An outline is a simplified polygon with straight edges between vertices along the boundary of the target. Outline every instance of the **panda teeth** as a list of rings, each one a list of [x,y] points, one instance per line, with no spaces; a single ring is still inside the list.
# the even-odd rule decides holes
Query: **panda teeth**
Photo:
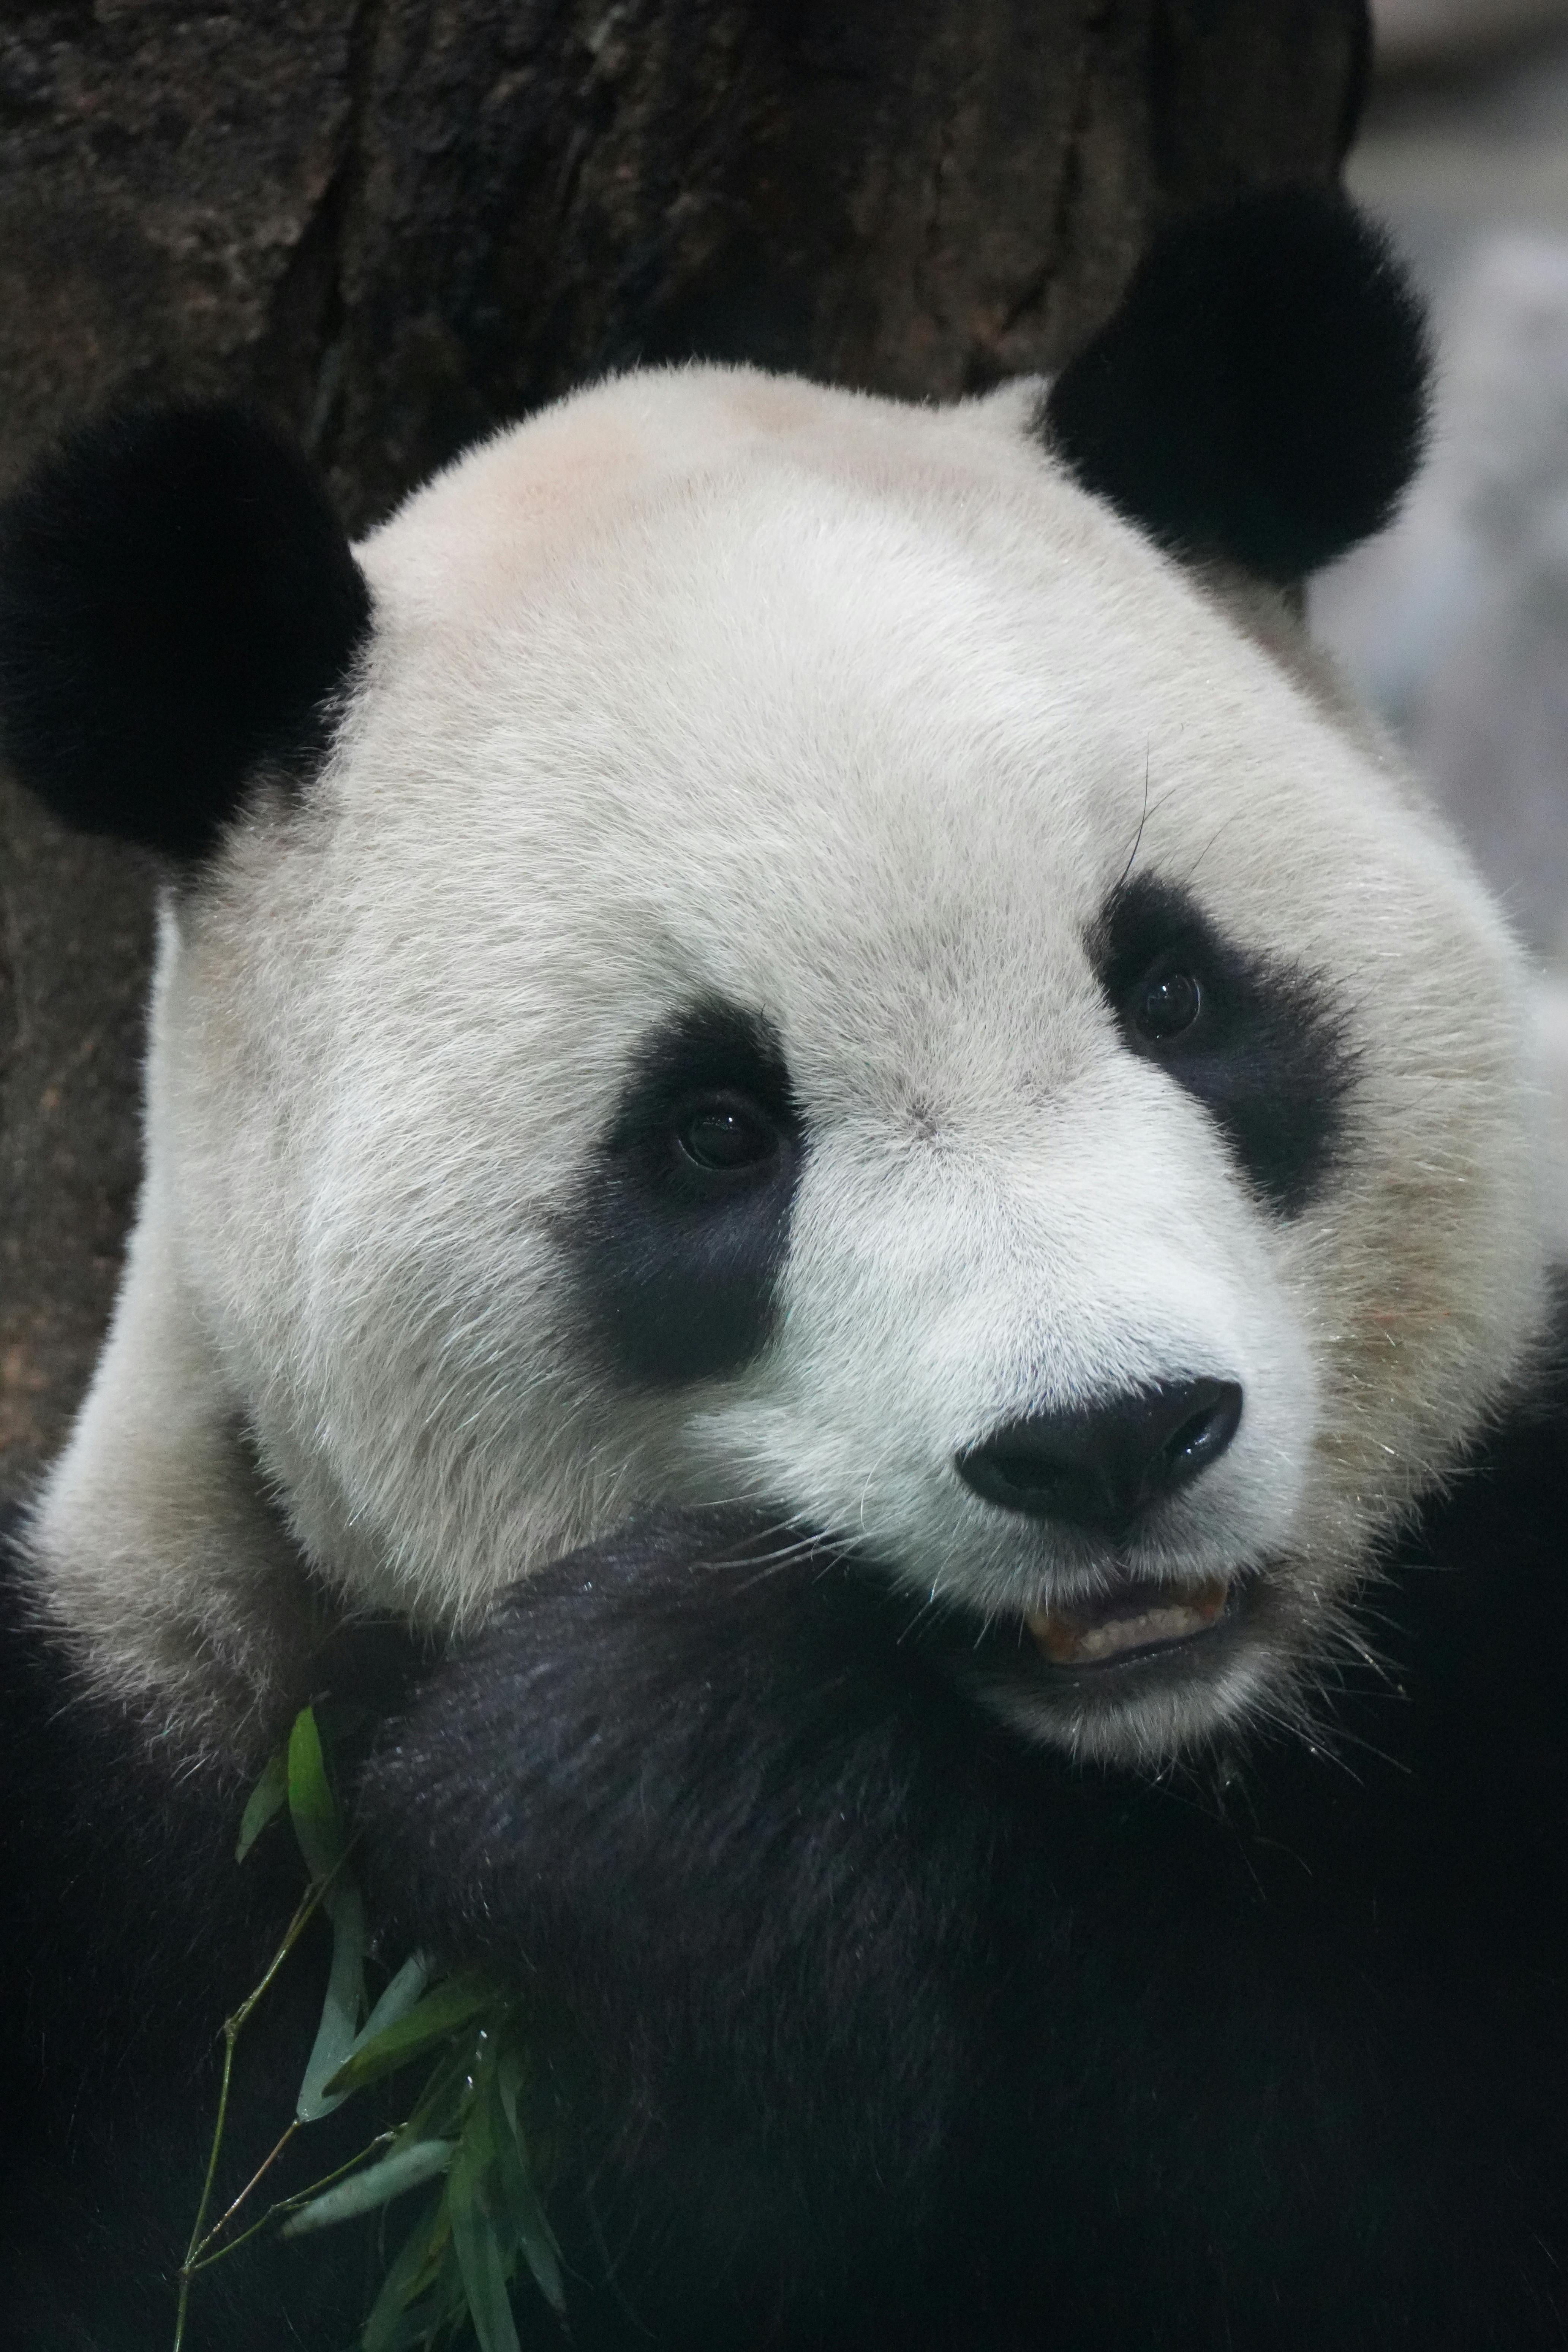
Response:
[[[1029,1612],[1025,1622],[1047,1661],[1058,1666],[1094,1664],[1137,1651],[1187,1640],[1215,1623],[1225,1608],[1229,1588],[1225,1580],[1215,1579],[1182,1587],[1152,1587],[1142,1606],[1125,1588],[1098,1612],[1040,1610]]]

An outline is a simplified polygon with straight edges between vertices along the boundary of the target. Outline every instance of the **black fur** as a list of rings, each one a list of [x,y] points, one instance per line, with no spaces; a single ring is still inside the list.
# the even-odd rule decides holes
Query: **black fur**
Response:
[[[553,2189],[576,2348],[841,2347],[879,2352],[1539,2352],[1568,2343],[1568,1583],[1560,1571],[1568,1480],[1568,1396],[1559,1383],[1541,1418],[1521,1414],[1405,1546],[1367,1612],[1388,1668],[1331,1696],[1318,1740],[1283,1739],[1150,1783],[1024,1749],[963,1695],[973,1629],[930,1617],[866,1563],[774,1548],[754,1525],[701,1515],[629,1530],[531,1580],[489,1633],[438,1666],[369,1759],[359,1785],[362,1854],[391,1955],[416,1941],[518,1970],[542,2011],[540,2097],[563,2096],[575,2130]],[[127,1726],[83,1704],[61,1708],[62,1661],[13,1622],[5,1635],[8,1884],[30,1907],[8,1957],[28,1978],[27,2100],[7,2109],[6,2273],[51,2319],[22,2345],[166,2352],[158,2271],[195,2194],[212,2084],[200,2069],[184,2122],[184,2179],[166,2178],[193,2048],[266,1942],[228,1853],[237,1788],[166,1780]],[[323,2284],[292,2246],[233,2283],[241,2318],[197,2326],[194,2351],[277,2342],[342,2352],[362,2250],[318,2241],[343,2267]],[[292,2094],[310,2034],[310,1986],[257,2045],[248,2100]],[[35,2136],[39,2084],[49,2099],[43,2165]],[[526,2341],[552,2340],[531,2298]]]
[[[192,405],[125,414],[76,434],[0,507],[0,749],[23,779],[62,820],[188,859],[203,856],[239,805],[249,772],[262,757],[295,768],[320,754],[331,698],[343,685],[371,625],[369,591],[322,490],[302,458],[258,416],[225,405]]]
[[[578,2342],[634,2343],[628,2305],[658,2343],[1028,2346],[1074,2352],[1546,2347],[1568,2341],[1568,1893],[1563,1405],[1549,1423],[1520,1424],[1416,1540],[1375,1609],[1390,1671],[1334,1702],[1322,1737],[1146,1785],[1016,1748],[958,1696],[972,1630],[934,1622],[866,1568],[784,1552],[735,1527],[671,1524],[562,1563],[427,1696],[370,1767],[361,1806],[404,1930],[509,1961],[573,2003],[601,2068],[598,2136],[560,2205],[580,2263]],[[616,2265],[616,2300],[595,2286],[596,2238]]]
[[[167,2352],[173,2338],[176,2273],[195,2214],[217,2102],[222,2021],[258,1980],[301,1890],[301,1871],[285,1830],[268,1833],[241,1868],[233,1854],[249,1779],[172,1743],[158,1728],[81,1692],[72,1656],[36,1617],[12,1543],[16,1521],[0,1510],[0,1775],[4,1900],[0,1909],[0,2338],[9,2352]],[[275,2352],[290,2344],[344,2352],[365,2312],[366,2234],[351,2228],[342,2242],[261,2242],[203,2274],[193,2308],[190,2352]],[[328,1945],[313,1927],[239,2045],[216,2213],[247,2179],[290,2116],[321,2004]],[[321,1659],[315,1690],[386,1707],[417,1666],[403,1637],[370,1629],[363,1643]],[[347,2109],[318,2124],[277,2173],[279,2195],[318,2178],[363,2145],[379,2118]]]
[[[1215,1117],[1242,1171],[1268,1201],[1289,1213],[1304,1206],[1331,1171],[1342,1133],[1354,1068],[1343,1018],[1321,981],[1287,962],[1245,954],[1223,937],[1178,887],[1140,875],[1120,885],[1104,911],[1090,946],[1104,991],[1129,1047],[1167,1072]],[[1202,1008],[1190,1027],[1163,1042],[1141,1034],[1136,1015],[1144,991],[1168,974],[1188,974],[1198,982]]]
[[[1419,459],[1425,433],[1427,358],[1421,309],[1381,235],[1342,197],[1326,190],[1281,187],[1195,213],[1161,238],[1140,264],[1117,312],[1054,383],[1043,405],[1043,431],[1079,480],[1179,555],[1229,559],[1274,582],[1295,583],[1387,522]]]
[[[785,1255],[803,1128],[777,1039],[761,1018],[725,1003],[705,1001],[662,1026],[639,1047],[615,1121],[594,1163],[567,1232],[584,1307],[617,1371],[643,1383],[671,1384],[734,1370],[757,1351],[772,1328],[775,1284]],[[707,1104],[755,1115],[775,1147],[753,1166],[722,1171],[696,1167],[679,1147],[681,1123]]]

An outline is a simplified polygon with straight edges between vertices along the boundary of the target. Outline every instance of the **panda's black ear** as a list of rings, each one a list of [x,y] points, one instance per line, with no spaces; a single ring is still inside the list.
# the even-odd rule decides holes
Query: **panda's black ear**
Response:
[[[257,415],[229,405],[188,405],[126,413],[80,431],[41,464],[0,509],[0,749],[23,781],[64,821],[192,860],[205,854],[238,805],[253,764],[265,755],[296,761],[321,740],[325,710],[370,626],[370,593],[321,488],[300,455]]]
[[[1080,481],[1177,554],[1227,559],[1278,583],[1295,583],[1386,522],[1419,461],[1425,435],[1428,363],[1423,310],[1383,237],[1343,197],[1325,190],[1288,188],[1253,194],[1190,216],[1153,245],[1136,270],[1119,310],[1049,388],[1042,416],[1047,439]]]

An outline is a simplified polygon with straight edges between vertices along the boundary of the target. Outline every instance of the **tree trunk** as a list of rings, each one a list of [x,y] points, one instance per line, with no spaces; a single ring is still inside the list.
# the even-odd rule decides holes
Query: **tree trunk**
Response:
[[[0,482],[66,422],[124,394],[247,392],[278,413],[321,462],[352,528],[361,528],[475,435],[601,370],[689,355],[744,358],[895,394],[943,396],[1059,363],[1109,309],[1152,226],[1205,198],[1258,182],[1331,177],[1352,129],[1367,58],[1363,0],[271,0],[266,8],[181,0],[46,0],[0,36]],[[106,845],[66,839],[0,781],[0,1492],[16,1487],[59,1444],[103,1331],[135,1182],[137,1061],[156,879],[147,862]]]

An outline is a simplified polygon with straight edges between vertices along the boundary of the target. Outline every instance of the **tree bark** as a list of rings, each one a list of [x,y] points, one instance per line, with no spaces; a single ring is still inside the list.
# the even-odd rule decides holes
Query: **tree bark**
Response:
[[[1367,60],[1363,0],[273,0],[264,8],[184,0],[47,0],[0,28],[0,484],[66,423],[113,398],[195,392],[249,394],[282,418],[322,465],[351,528],[361,529],[474,436],[604,369],[693,355],[747,359],[898,394],[942,397],[1059,363],[1109,310],[1149,232],[1169,215],[1242,185],[1334,175],[1353,126]],[[109,1308],[136,1179],[138,1057],[156,878],[147,862],[108,845],[67,839],[0,779],[0,1492],[16,1488],[58,1444],[89,1372]]]

